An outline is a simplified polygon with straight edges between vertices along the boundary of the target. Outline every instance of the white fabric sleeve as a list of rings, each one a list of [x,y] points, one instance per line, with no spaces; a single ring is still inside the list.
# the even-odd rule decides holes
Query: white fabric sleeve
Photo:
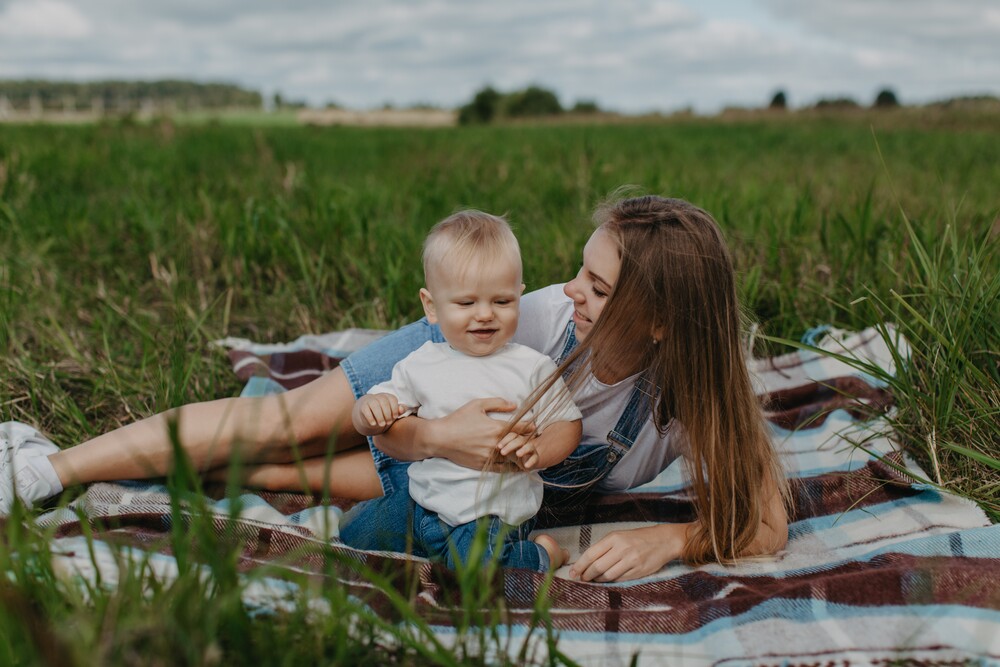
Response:
[[[562,340],[569,316],[566,312],[566,305],[569,301],[562,291],[562,284],[549,286],[529,293],[521,297],[519,323],[513,341],[553,357],[555,349]]]
[[[371,394],[390,394],[396,397],[399,404],[406,406],[410,409],[400,417],[417,414],[420,406],[420,401],[415,391],[409,368],[413,362],[412,358],[421,351],[418,349],[395,364],[393,368],[390,380],[375,385],[366,393]]]

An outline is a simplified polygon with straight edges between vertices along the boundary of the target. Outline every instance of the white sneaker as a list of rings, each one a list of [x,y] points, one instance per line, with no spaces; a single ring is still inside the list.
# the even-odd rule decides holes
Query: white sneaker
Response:
[[[5,516],[9,514],[16,498],[20,498],[23,503],[30,507],[34,501],[43,499],[51,496],[51,485],[30,463],[32,458],[50,455],[59,451],[58,447],[32,427],[26,424],[14,421],[0,423],[0,516]]]

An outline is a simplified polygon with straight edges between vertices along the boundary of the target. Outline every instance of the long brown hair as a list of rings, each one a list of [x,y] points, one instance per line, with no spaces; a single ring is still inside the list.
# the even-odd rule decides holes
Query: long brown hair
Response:
[[[767,513],[769,497],[761,489],[768,480],[787,499],[785,478],[766,429],[761,407],[753,391],[742,342],[743,316],[738,300],[732,260],[718,224],[707,212],[683,200],[644,196],[610,202],[597,209],[594,221],[619,244],[621,264],[619,276],[597,322],[560,371],[581,360],[567,382],[572,391],[587,372],[606,374],[612,368],[620,380],[643,369],[657,389],[651,396],[654,424],[662,434],[675,418],[687,442],[686,457],[699,528],[689,532],[683,559],[693,565],[709,561],[729,562],[747,551]]]

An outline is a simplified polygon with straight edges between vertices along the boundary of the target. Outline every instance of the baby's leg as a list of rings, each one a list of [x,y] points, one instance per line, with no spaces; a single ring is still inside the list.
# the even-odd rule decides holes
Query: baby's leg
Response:
[[[554,538],[546,534],[540,534],[533,538],[534,543],[542,547],[548,555],[549,559],[549,569],[553,570],[557,569],[566,563],[569,558],[569,553],[567,549],[561,547]]]
[[[524,569],[542,572],[560,568],[568,559],[568,551],[561,548],[553,538],[547,535],[539,535],[533,540],[524,539],[528,529],[524,526],[518,527],[505,526],[498,517],[490,517],[488,536],[489,540],[488,547],[484,556],[484,563],[491,559],[501,531],[506,531],[498,561],[504,567]],[[464,541],[454,540],[464,561],[468,555],[472,544],[472,536],[467,531]]]

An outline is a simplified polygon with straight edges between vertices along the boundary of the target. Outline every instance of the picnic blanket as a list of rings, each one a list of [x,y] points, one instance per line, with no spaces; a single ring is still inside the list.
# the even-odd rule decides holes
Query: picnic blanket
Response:
[[[968,664],[1000,665],[1000,531],[976,505],[922,482],[925,473],[895,448],[885,414],[893,399],[879,378],[842,360],[851,356],[892,372],[894,359],[906,358],[906,341],[892,336],[892,328],[855,333],[828,331],[810,341],[842,358],[808,350],[751,362],[775,441],[790,479],[794,504],[788,547],[777,555],[728,566],[712,564],[694,568],[675,562],[649,578],[614,584],[584,583],[563,578],[563,568],[547,589],[542,574],[513,570],[502,573],[511,636],[531,635],[535,597],[547,593],[562,654],[584,665],[663,664],[697,665]],[[123,547],[155,552],[148,565],[164,578],[177,569],[163,536],[169,529],[172,504],[164,486],[146,483],[94,484],[74,505],[91,519],[113,519],[88,525],[96,541],[88,548],[84,543],[84,526],[74,508],[53,511],[38,520],[54,529],[53,551],[62,572],[113,585]],[[205,501],[220,526],[235,527],[244,544],[239,567],[245,571],[278,562],[295,569],[330,577],[321,557],[301,553],[301,546],[333,538],[339,514],[350,503],[337,499],[325,506],[305,494],[248,493],[239,498],[243,509],[234,518],[231,499]],[[680,466],[672,466],[648,484],[626,493],[596,497],[575,514],[576,526],[565,518],[542,512],[539,525],[571,551],[571,561],[608,531],[692,518]],[[236,373],[248,381],[244,394],[258,395],[299,385],[334,367],[341,357],[384,332],[352,330],[275,345],[225,340]],[[419,573],[420,589],[413,602],[442,638],[454,633],[452,575],[441,566],[395,554],[355,552],[342,546],[335,547],[383,572],[410,560]],[[280,610],[285,583],[261,579],[245,590],[248,604]],[[335,576],[362,597],[372,589],[348,570]],[[391,614],[391,608],[370,597],[374,610]]]

